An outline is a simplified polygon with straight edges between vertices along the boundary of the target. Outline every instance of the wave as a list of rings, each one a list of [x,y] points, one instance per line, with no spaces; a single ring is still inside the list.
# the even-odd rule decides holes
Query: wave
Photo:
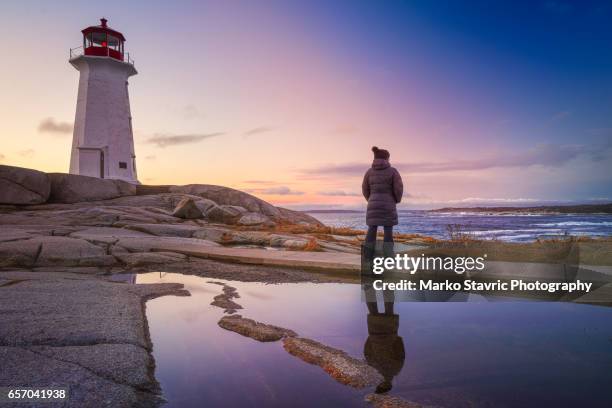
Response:
[[[447,217],[459,217],[463,216],[480,217],[542,217],[549,216],[552,214],[534,213],[522,213],[518,212],[514,213],[483,212],[478,212],[474,211],[470,212],[465,212],[444,212],[430,213],[429,216],[442,218]]]
[[[434,213],[401,211],[399,215],[399,224],[394,231],[401,233],[415,233],[443,239],[448,238],[448,224],[461,224],[461,232],[482,239],[493,239],[512,242],[521,241],[533,241],[539,237],[544,238],[558,237],[567,234],[577,236],[612,236],[612,216],[586,215],[568,215],[532,214],[531,216],[523,214],[491,214],[460,212],[462,213]],[[365,230],[365,215],[357,213],[339,213],[335,214],[316,214],[317,218],[328,225],[348,227]]]
[[[564,233],[564,230],[560,229],[500,229],[498,230],[492,230],[470,231],[466,231],[466,233],[478,236],[495,235],[502,234],[523,233],[532,233],[531,235],[537,236],[538,235],[556,235]]]
[[[547,223],[543,223],[535,224],[535,226],[546,227],[560,227],[569,226],[573,227],[588,226],[592,226],[607,227],[612,226],[612,222],[604,221],[599,222],[587,221],[564,221],[566,222]]]
[[[502,235],[496,238],[502,241],[520,241],[531,240],[537,237],[531,234],[517,234],[515,235]]]

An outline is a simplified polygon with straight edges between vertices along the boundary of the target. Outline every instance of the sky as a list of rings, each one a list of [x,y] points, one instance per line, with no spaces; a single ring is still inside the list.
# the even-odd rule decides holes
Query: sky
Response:
[[[612,201],[612,3],[604,1],[352,1],[139,1],[69,2],[3,0],[0,4],[0,34],[4,40],[0,77],[0,163],[54,172],[68,172],[79,73],[68,62],[70,48],[82,45],[81,30],[106,16],[109,26],[123,33],[139,74],[131,78],[129,87],[139,179],[144,184],[217,184],[244,190],[275,204],[296,208],[361,208],[366,204],[360,192],[362,176],[371,164],[373,144],[391,151],[391,163],[403,174],[405,193],[402,208],[484,205],[523,205]]]

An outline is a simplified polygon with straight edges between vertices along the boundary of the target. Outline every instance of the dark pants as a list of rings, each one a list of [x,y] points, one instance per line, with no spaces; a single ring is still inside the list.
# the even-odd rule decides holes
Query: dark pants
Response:
[[[368,243],[372,243],[376,241],[378,226],[369,226],[368,229],[365,242]],[[383,227],[384,231],[384,237],[383,241],[386,242],[393,242],[393,226],[385,226]]]
[[[368,244],[374,244],[376,241],[378,226],[369,226],[367,231],[365,243]],[[393,292],[387,291],[386,296],[392,298],[384,301],[385,310],[385,314],[392,315],[394,312]],[[383,243],[393,243],[393,226],[383,226],[384,230],[384,234]],[[368,309],[371,314],[379,314],[378,309],[377,302],[371,300],[366,302]],[[374,256],[374,248],[373,247],[366,252],[366,258]],[[373,296],[376,296],[375,291]],[[373,290],[370,287],[369,290]]]

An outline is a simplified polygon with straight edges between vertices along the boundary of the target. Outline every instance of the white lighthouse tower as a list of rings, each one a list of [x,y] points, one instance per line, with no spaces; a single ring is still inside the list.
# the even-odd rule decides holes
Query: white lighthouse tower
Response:
[[[71,57],[69,61],[80,73],[70,166],[70,173],[101,178],[118,179],[138,184],[137,177],[127,78],[137,73],[133,62],[124,51],[125,36],[107,26],[107,20],[102,17],[100,26],[91,26],[82,30],[83,38],[82,53],[71,50]]]

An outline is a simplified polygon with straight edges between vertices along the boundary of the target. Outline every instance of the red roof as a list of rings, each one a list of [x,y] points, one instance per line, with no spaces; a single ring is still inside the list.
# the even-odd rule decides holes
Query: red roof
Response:
[[[118,38],[122,41],[125,41],[125,38],[121,32],[116,31],[112,29],[107,26],[107,20],[103,17],[101,20],[101,25],[95,26],[90,26],[82,30],[82,33],[85,35],[95,32],[100,33],[106,33],[114,36]]]

